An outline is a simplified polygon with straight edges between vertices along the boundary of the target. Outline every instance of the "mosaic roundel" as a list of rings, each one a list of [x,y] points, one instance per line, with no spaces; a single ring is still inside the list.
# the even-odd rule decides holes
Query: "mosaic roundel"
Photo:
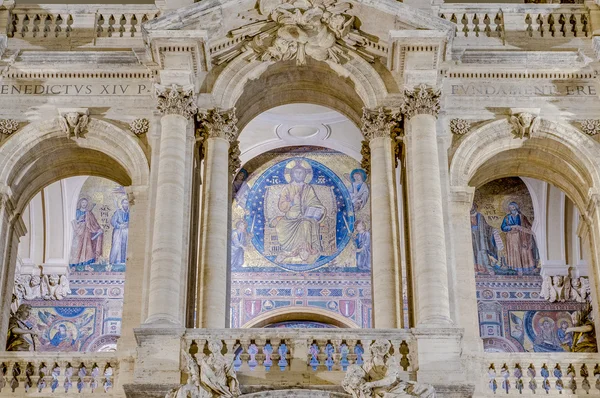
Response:
[[[270,261],[284,269],[297,272],[314,270],[328,263],[340,254],[352,238],[355,218],[350,194],[341,179],[331,170],[319,162],[305,158],[292,158],[275,164],[260,175],[248,194],[246,205],[246,222],[252,238],[252,242],[257,251]]]

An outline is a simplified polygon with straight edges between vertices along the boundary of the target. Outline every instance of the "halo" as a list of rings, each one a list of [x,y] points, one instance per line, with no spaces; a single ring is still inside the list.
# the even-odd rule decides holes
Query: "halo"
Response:
[[[313,178],[313,170],[309,163],[305,160],[301,159],[295,159],[290,161],[286,164],[284,173],[284,177],[287,183],[291,183],[291,173],[293,169],[297,167],[301,167],[306,170],[306,176],[304,180],[305,183],[310,183]]]
[[[360,173],[363,178],[363,182],[366,182],[367,180],[367,175],[365,170],[361,169],[355,169],[351,172],[350,176],[352,180],[353,183],[354,181],[354,175],[358,173],[359,175]]]

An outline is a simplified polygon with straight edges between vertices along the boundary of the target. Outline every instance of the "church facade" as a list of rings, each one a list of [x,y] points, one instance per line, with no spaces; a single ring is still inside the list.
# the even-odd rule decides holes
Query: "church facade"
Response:
[[[508,3],[405,0],[167,0],[149,4],[23,4],[0,0],[0,340],[7,343],[0,355],[0,396],[78,396],[99,393],[112,397],[480,397],[524,395],[600,396],[600,358],[597,347],[600,271],[600,35],[600,2],[591,0]]]

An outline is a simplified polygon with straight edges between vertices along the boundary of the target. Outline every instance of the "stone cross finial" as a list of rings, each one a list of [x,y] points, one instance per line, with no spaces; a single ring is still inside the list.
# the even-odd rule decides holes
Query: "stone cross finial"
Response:
[[[195,103],[195,98],[193,86],[179,86],[174,84],[170,86],[155,84],[155,95],[157,99],[157,110],[163,115],[168,115],[170,114],[183,116],[187,119],[190,119],[197,113],[198,109]]]
[[[421,85],[411,90],[405,90],[404,95],[404,102],[402,106],[402,112],[407,120],[415,116],[421,114],[428,114],[437,118],[440,110],[440,98],[441,94],[440,90],[431,88],[425,85]]]

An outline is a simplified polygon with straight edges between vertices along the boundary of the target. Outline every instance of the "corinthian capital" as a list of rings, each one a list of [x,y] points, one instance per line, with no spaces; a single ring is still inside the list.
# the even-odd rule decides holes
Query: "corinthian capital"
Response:
[[[404,102],[402,106],[402,112],[407,120],[419,114],[428,114],[437,117],[440,109],[440,100],[441,92],[438,90],[430,88],[425,85],[421,85],[411,90],[405,90],[404,95]]]
[[[369,141],[375,138],[388,137],[392,137],[398,131],[401,118],[400,110],[392,110],[381,107],[377,109],[371,109],[363,108],[362,124],[362,131],[365,138]]]
[[[228,140],[231,143],[237,140],[238,134],[238,129],[237,124],[238,120],[235,114],[235,108],[225,110],[217,108],[216,109],[204,110],[200,110],[197,117],[199,122],[199,131],[204,138],[220,138]]]
[[[195,101],[193,86],[182,87],[174,84],[170,86],[164,86],[156,83],[155,88],[155,95],[158,102],[157,107],[159,112],[163,115],[170,115],[170,114],[183,116],[187,119],[191,119],[197,112],[197,108]]]

